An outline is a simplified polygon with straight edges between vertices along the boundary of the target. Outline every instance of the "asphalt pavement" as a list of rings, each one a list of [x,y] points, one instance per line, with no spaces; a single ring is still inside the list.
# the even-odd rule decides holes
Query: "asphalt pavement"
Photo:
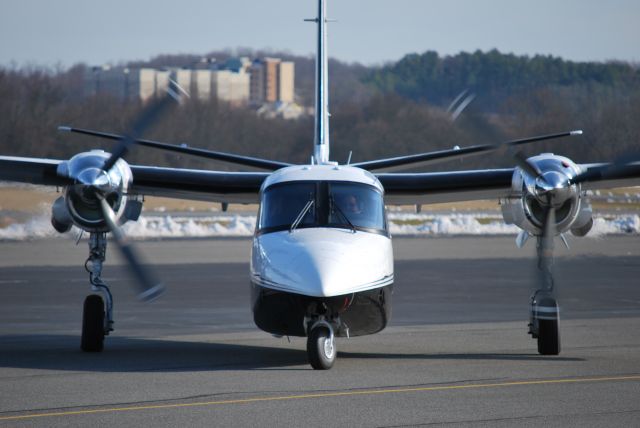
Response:
[[[113,253],[104,273],[115,294],[115,331],[106,339],[104,353],[86,354],[78,350],[82,302],[89,289],[83,265],[87,246],[60,239],[25,242],[0,242],[0,425],[9,426],[179,426],[427,426],[639,426],[640,414],[640,245],[637,237],[622,236],[571,242],[572,250],[561,249],[555,266],[561,309],[562,354],[554,357],[537,355],[535,341],[527,337],[528,298],[534,283],[533,246],[517,251],[511,238],[395,238],[396,278],[391,326],[377,335],[338,340],[339,357],[332,371],[314,372],[306,363],[305,338],[274,338],[254,327],[249,306],[248,239],[157,240],[139,243],[147,259],[167,284],[168,292],[150,305],[136,302],[127,270]]]

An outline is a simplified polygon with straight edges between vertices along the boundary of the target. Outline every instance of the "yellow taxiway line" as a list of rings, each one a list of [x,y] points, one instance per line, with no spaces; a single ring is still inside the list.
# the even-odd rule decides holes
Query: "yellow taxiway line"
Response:
[[[509,382],[440,386],[384,389],[372,389],[356,391],[342,391],[281,396],[260,397],[241,399],[183,403],[133,406],[94,409],[41,413],[37,413],[9,416],[1,416],[0,421],[19,420],[61,416],[84,415],[149,410],[228,405],[275,401],[282,401],[319,398],[389,394],[475,389],[498,388],[506,387],[540,385],[583,383],[629,381],[640,381],[640,375],[581,378],[566,378],[514,381]]]

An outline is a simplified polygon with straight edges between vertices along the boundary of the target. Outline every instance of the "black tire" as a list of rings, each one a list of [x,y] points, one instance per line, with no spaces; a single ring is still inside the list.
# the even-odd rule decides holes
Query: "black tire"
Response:
[[[558,320],[538,320],[538,324],[539,328],[537,341],[539,354],[544,355],[558,355],[560,352],[560,345],[559,324]]]
[[[335,339],[331,342],[329,331],[326,327],[317,327],[312,330],[307,340],[307,352],[310,365],[316,370],[326,370],[332,367],[336,359],[337,351],[335,344]]]
[[[84,300],[81,346],[82,351],[87,352],[100,352],[103,350],[104,336],[104,325],[105,313],[103,300],[101,296],[97,295],[90,295]]]

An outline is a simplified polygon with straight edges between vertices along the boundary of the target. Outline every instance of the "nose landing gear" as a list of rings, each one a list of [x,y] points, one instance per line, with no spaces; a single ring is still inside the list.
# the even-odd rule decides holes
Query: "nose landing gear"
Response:
[[[307,348],[308,359],[311,366],[316,370],[326,370],[331,368],[335,361],[337,353],[337,348],[335,342],[334,330],[330,323],[322,318],[317,321],[308,329]]]

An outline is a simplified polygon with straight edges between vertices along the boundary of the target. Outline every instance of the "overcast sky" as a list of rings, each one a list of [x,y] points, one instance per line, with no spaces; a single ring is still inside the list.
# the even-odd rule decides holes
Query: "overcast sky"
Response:
[[[162,53],[182,53],[203,54],[216,49],[243,47],[289,51],[295,54],[312,54],[314,49],[313,25],[301,20],[315,16],[315,0],[25,0],[0,0],[0,64],[71,65],[80,61],[93,65],[139,59],[145,60]],[[342,60],[373,64],[397,60],[407,53],[435,50],[442,54],[497,48],[501,51],[519,54],[551,54],[574,60],[622,60],[640,62],[640,0],[540,0],[534,1],[504,0],[329,0],[327,15],[340,21],[329,26],[329,55]]]

